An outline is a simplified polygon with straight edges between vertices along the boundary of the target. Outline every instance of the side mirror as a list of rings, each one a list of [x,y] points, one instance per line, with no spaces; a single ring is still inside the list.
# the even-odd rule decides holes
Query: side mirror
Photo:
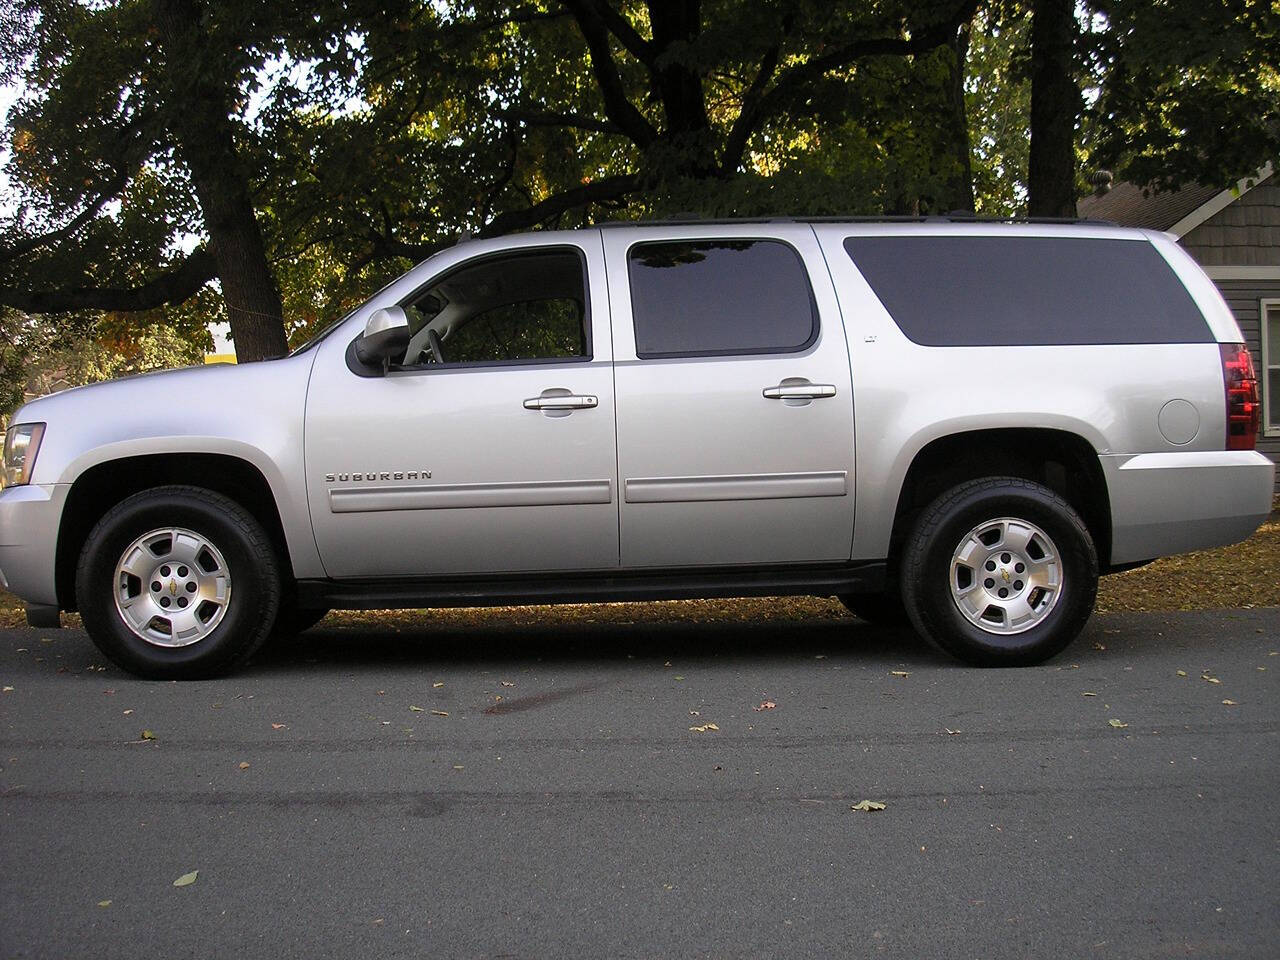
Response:
[[[409,321],[405,310],[398,306],[377,309],[368,318],[364,332],[355,344],[355,355],[362,364],[379,365],[389,363],[396,354],[406,351],[411,338]]]

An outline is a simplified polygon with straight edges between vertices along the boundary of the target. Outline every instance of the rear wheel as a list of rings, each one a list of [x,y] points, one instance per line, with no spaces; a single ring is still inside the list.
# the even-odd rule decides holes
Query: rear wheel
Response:
[[[1017,478],[989,478],[961,484],[937,498],[920,516],[906,544],[903,562],[903,594],[907,610],[918,631],[957,658],[981,666],[1026,665],[1043,662],[1061,651],[1079,633],[1091,614],[1096,596],[1098,574],[1096,552],[1088,530],[1074,509],[1058,495],[1040,484]]]
[[[77,567],[76,600],[86,629],[103,654],[123,668],[144,677],[162,679],[200,678],[224,673],[248,659],[270,632],[281,596],[278,562],[269,540],[257,521],[234,501],[212,491],[188,486],[166,486],[134,494],[110,510],[89,533]]]

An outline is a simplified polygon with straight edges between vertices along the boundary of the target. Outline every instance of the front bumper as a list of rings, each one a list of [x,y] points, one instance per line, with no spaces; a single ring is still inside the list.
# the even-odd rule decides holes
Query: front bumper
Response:
[[[1271,508],[1276,465],[1256,451],[1191,451],[1181,452],[1099,456],[1110,493],[1112,520],[1112,566],[1230,544],[1245,540],[1268,518]]]
[[[0,492],[0,585],[27,602],[43,605],[57,605],[55,566],[58,528],[69,484],[30,485],[6,488]]]

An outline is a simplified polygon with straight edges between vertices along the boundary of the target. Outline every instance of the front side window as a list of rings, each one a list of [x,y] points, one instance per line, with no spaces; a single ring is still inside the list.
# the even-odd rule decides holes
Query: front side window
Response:
[[[807,348],[817,337],[817,313],[807,275],[799,254],[787,244],[772,240],[702,240],[641,243],[629,249],[628,265],[637,356],[641,359],[794,352]]]
[[[518,252],[484,258],[457,268],[418,292],[403,305],[410,318],[411,339],[403,365],[509,363],[582,359],[591,357],[584,264],[577,250],[554,248]]]

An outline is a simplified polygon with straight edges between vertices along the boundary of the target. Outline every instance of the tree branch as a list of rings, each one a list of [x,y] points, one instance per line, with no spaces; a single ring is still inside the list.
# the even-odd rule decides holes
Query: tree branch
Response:
[[[152,309],[166,304],[186,301],[217,275],[213,255],[204,247],[198,247],[174,269],[134,288],[78,288],[39,290],[0,287],[0,303],[29,313],[42,314],[80,310],[137,311]]]
[[[506,212],[497,216],[479,231],[478,237],[492,237],[533,226],[546,221],[566,211],[577,207],[616,199],[638,189],[639,177],[632,175],[620,175],[596,180],[551,196],[530,207]]]
[[[496,112],[497,117],[513,120],[531,126],[569,127],[594,132],[616,134],[622,133],[621,129],[613,122],[570,112],[543,111],[515,108],[510,108]]]
[[[643,150],[657,140],[657,131],[628,98],[610,48],[610,32],[592,0],[563,0],[578,24],[588,48],[593,73],[604,102],[606,115],[617,125],[621,132]]]
[[[121,178],[108,184],[96,198],[69,222],[62,227],[34,237],[25,237],[8,246],[0,249],[0,263],[8,263],[42,247],[58,243],[72,235],[97,214],[106,203],[119,193],[127,179]]]
[[[620,175],[596,180],[551,196],[529,207],[505,212],[492,219],[474,235],[480,238],[494,237],[544,223],[572,209],[592,204],[609,204],[640,188],[640,178],[635,175]],[[417,244],[400,240],[394,237],[369,229],[368,234],[376,250],[372,259],[395,257],[403,257],[419,262],[455,242],[448,240]]]
[[[643,38],[623,15],[617,11],[605,0],[589,0],[596,13],[607,28],[619,41],[627,51],[639,61],[652,69],[657,55],[653,43]]]
[[[890,55],[903,56],[925,53],[950,42],[961,25],[974,17],[981,0],[960,0],[952,15],[946,20],[930,25],[909,37],[881,37],[865,38],[850,42],[781,72],[772,88],[755,99],[754,109],[748,114],[744,100],[744,108],[731,132],[731,140],[735,146],[740,143],[743,151],[750,135],[760,123],[775,111],[787,97],[803,85],[820,77],[827,72],[868,56]],[[735,167],[741,156],[732,157],[727,148],[721,166],[727,170],[731,161]]]

